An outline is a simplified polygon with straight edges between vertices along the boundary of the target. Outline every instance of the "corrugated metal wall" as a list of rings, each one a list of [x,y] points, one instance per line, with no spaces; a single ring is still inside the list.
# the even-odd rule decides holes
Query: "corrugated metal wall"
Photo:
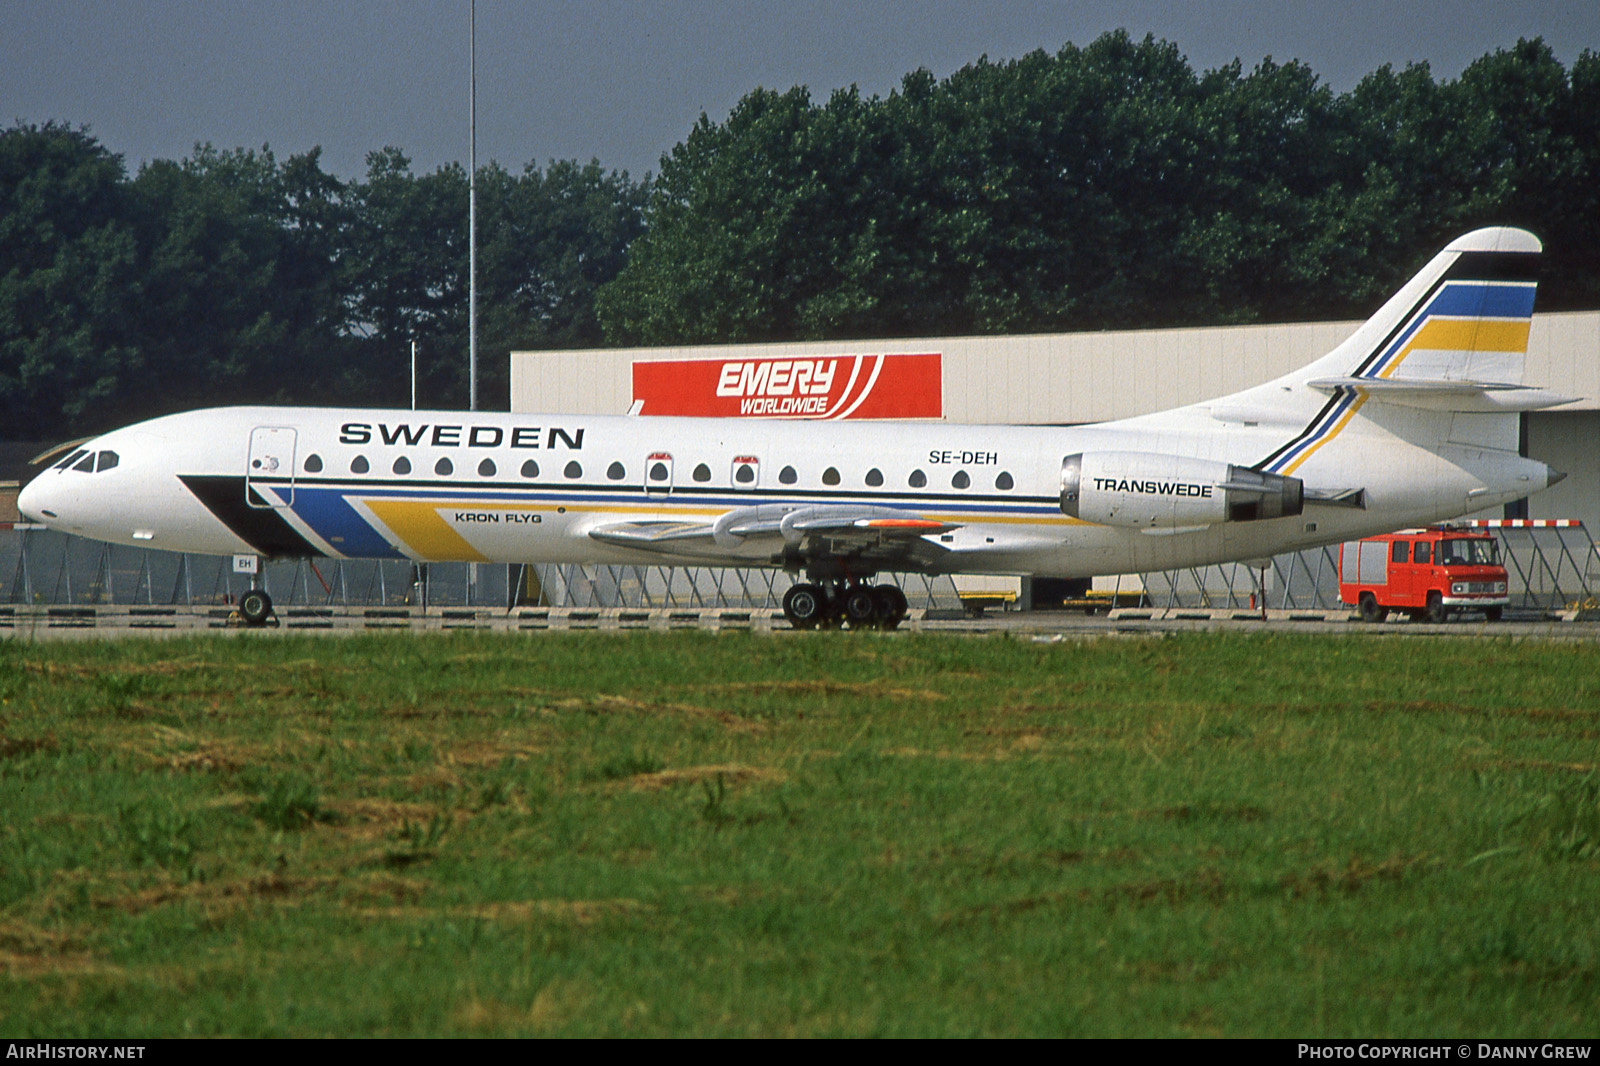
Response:
[[[1180,406],[1241,390],[1298,368],[1332,349],[1355,329],[1356,321],[1193,329],[749,345],[585,350],[511,353],[511,410],[623,414],[632,402],[631,367],[634,361],[835,356],[861,354],[939,352],[943,357],[946,421],[979,423],[1082,423],[1126,417]],[[1600,410],[1600,312],[1535,315],[1526,372],[1528,382],[1584,399],[1571,410]]]

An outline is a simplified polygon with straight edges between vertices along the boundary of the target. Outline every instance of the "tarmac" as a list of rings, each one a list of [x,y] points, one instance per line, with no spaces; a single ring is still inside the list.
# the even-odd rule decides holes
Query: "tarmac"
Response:
[[[741,630],[797,635],[777,609],[709,608],[692,609],[417,607],[291,607],[276,610],[266,626],[245,626],[230,607],[104,606],[0,606],[0,639],[26,640],[154,638],[206,634],[249,636],[304,634],[350,634],[374,631],[438,632],[459,630],[548,633],[583,631]],[[1471,614],[1437,625],[1395,616],[1381,624],[1364,623],[1348,611],[1173,608],[1169,609],[1120,609],[1092,615],[1079,611],[914,611],[896,631],[984,635],[1003,634],[1043,641],[1104,636],[1201,632],[1247,632],[1515,638],[1600,641],[1600,612],[1507,612],[1506,621],[1491,623]]]

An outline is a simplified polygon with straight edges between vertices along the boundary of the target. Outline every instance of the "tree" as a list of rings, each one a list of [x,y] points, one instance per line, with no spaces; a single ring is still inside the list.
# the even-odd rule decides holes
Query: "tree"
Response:
[[[140,291],[136,241],[127,220],[130,208],[122,160],[97,143],[87,129],[48,123],[41,125],[19,124],[0,133],[0,427],[13,439],[42,439],[100,423],[115,409],[121,393],[142,369],[142,353],[129,325]]]

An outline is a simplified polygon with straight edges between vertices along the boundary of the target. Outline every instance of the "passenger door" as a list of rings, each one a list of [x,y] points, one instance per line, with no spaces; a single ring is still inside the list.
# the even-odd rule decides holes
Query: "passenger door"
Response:
[[[263,426],[252,429],[250,438],[245,481],[246,502],[251,507],[262,509],[292,506],[294,499],[294,477],[297,434],[295,428]]]

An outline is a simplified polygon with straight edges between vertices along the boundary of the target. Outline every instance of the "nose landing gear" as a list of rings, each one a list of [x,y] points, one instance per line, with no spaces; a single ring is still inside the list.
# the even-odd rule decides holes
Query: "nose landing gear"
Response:
[[[890,584],[871,586],[863,582],[832,581],[825,584],[804,583],[795,585],[783,596],[783,612],[795,629],[830,628],[843,623],[853,629],[894,629],[907,617],[909,610],[906,598],[898,587]]]
[[[238,614],[249,626],[258,627],[266,624],[272,611],[272,603],[266,592],[260,589],[252,589],[241,595],[238,604]]]

